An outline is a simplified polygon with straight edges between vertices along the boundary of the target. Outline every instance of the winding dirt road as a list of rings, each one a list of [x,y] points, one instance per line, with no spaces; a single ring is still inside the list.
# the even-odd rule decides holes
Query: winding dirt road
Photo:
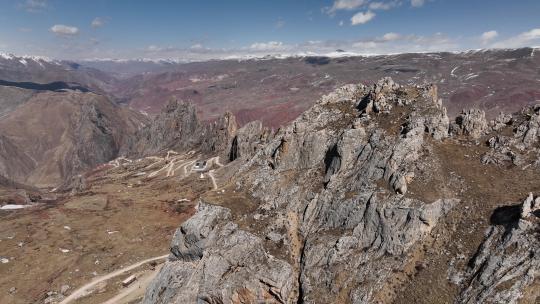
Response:
[[[166,255],[160,256],[147,259],[144,260],[131,265],[110,273],[106,275],[94,278],[91,282],[84,285],[76,290],[62,301],[60,304],[65,304],[70,303],[75,300],[91,293],[90,290],[98,284],[120,275],[124,273],[137,268],[147,263],[164,259],[170,255]]]
[[[216,180],[213,173],[214,173],[214,170],[210,170],[208,173],[209,178],[210,177],[213,187],[214,190],[217,190],[218,188],[216,181]]]

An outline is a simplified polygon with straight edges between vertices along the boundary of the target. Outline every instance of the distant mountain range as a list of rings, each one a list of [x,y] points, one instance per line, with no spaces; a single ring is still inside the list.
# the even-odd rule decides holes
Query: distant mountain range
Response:
[[[514,112],[524,105],[540,101],[539,78],[540,56],[535,56],[536,49],[525,48],[513,50],[482,50],[459,53],[425,53],[376,56],[338,57],[315,56],[278,58],[271,57],[246,60],[227,60],[185,63],[147,63],[151,68],[144,73],[121,79],[111,94],[135,108],[151,114],[157,113],[171,96],[192,101],[197,104],[202,119],[213,120],[227,109],[236,114],[241,124],[259,118],[268,126],[278,127],[292,119],[309,107],[321,94],[329,92],[341,85],[359,80],[367,84],[385,76],[391,76],[398,81],[410,83],[436,83],[439,87],[441,96],[450,114],[457,114],[461,109],[478,106],[486,110],[490,118],[502,111]],[[114,68],[117,72],[132,66],[130,62],[123,62]],[[141,67],[139,62],[133,62],[133,66]]]

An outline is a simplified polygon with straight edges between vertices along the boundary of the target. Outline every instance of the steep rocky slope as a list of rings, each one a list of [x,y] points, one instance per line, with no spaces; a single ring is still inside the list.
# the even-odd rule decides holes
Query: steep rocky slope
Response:
[[[88,93],[73,91],[65,92],[33,92],[30,98],[11,110],[0,121],[0,130],[3,140],[2,156],[4,172],[9,177],[21,182],[42,186],[56,186],[72,176],[76,175],[97,165],[108,161],[116,157],[123,142],[141,126],[145,119],[142,115],[125,107],[116,105],[103,96],[92,93]],[[16,167],[18,171],[13,173],[10,167]]]
[[[434,86],[401,86],[386,78],[373,86],[347,85],[324,97],[287,127],[272,135],[258,123],[252,123],[235,132],[223,153],[229,155],[229,180],[221,188],[204,194],[199,201],[196,214],[178,229],[173,238],[169,260],[147,290],[144,303],[445,303],[513,302],[534,303],[538,296],[538,215],[539,201],[531,195],[521,207],[507,207],[540,190],[538,167],[540,152],[538,109],[534,106],[512,116],[502,115],[488,124],[482,111],[464,111],[456,120],[450,121]]]

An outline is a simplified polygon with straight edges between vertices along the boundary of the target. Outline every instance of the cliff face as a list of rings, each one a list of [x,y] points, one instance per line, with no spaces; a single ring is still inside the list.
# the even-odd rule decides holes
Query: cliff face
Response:
[[[193,147],[199,143],[200,129],[201,127],[196,115],[196,110],[193,104],[179,101],[173,98],[169,102],[163,110],[148,126],[144,127],[137,132],[134,137],[130,139],[122,149],[122,154],[144,156],[158,153],[167,149],[185,150]]]
[[[207,154],[226,153],[229,148],[238,128],[235,117],[230,113],[226,113],[215,121],[211,123],[205,124],[200,122],[197,116],[195,107],[192,103],[179,101],[175,98],[172,98],[162,112],[148,125],[140,129],[121,149],[121,153],[130,156],[146,156],[169,150],[181,151],[186,152],[193,149],[199,150],[203,153]]]

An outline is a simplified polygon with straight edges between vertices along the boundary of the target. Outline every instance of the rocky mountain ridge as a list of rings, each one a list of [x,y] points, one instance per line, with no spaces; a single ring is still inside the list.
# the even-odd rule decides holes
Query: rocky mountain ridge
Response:
[[[533,177],[538,177],[539,138],[536,106],[511,116],[503,115],[488,123],[482,110],[465,111],[454,121],[450,121],[434,86],[400,86],[387,77],[373,86],[347,85],[324,97],[289,125],[274,134],[253,123],[227,135],[227,145],[215,145],[214,153],[229,154],[231,177],[219,190],[202,195],[197,208],[197,213],[177,230],[172,242],[169,260],[147,290],[144,303],[406,303],[413,299],[418,303],[449,303],[508,302],[535,303],[539,266],[535,260],[538,248],[538,202],[531,195],[517,214],[502,212],[512,200],[540,190]],[[488,172],[498,172],[495,177],[515,188],[509,192],[504,189],[491,188]],[[432,282],[430,294],[421,291],[427,277]],[[478,197],[497,198],[492,201],[478,201]],[[516,184],[520,177],[529,182]],[[491,191],[489,196],[483,196],[484,191]]]
[[[197,114],[195,105],[189,102],[179,101],[176,97],[170,99],[166,107],[146,126],[140,129],[122,148],[120,154],[130,157],[139,157],[152,155],[172,150],[179,152],[187,152],[191,150],[197,150],[206,155],[217,155],[226,160],[234,160],[242,156],[249,157],[255,149],[253,142],[267,136],[271,131],[263,127],[261,121],[253,121],[240,128],[233,113],[227,112],[212,122],[201,121]]]

